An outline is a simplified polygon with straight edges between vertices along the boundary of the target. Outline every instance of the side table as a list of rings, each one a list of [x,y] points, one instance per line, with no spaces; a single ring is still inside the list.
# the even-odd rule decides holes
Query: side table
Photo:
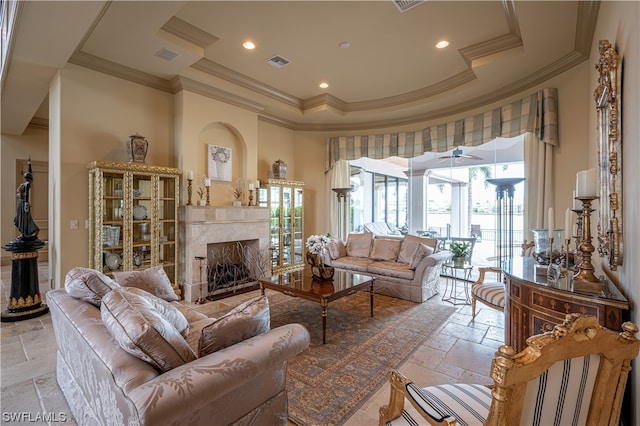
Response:
[[[443,264],[443,272],[446,277],[446,285],[442,300],[453,304],[454,305],[471,304],[471,302],[468,288],[470,276],[473,268],[471,264],[466,263],[461,266],[457,266],[451,262]],[[464,297],[458,296],[457,286],[460,281],[462,283],[464,291]]]

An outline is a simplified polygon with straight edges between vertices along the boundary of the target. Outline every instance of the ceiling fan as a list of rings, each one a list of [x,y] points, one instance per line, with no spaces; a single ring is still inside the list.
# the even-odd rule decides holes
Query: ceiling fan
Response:
[[[451,155],[449,155],[438,157],[441,159],[463,159],[478,160],[482,160],[482,158],[474,155],[467,154],[463,154],[463,150],[458,147],[452,151]]]

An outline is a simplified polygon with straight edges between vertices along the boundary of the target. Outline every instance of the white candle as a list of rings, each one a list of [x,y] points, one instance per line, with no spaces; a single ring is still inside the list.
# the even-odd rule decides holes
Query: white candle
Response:
[[[565,212],[565,227],[564,231],[565,235],[565,240],[567,240],[571,239],[571,231],[572,213],[571,211],[568,207]]]
[[[255,186],[257,187],[255,188],[260,188],[260,180],[256,180]]]
[[[204,183],[205,187],[210,187],[211,182],[209,178],[205,178]]]
[[[576,184],[576,195],[579,197],[594,197],[598,195],[597,182],[598,184],[597,170],[595,167],[590,169],[581,171],[577,173]]]
[[[576,192],[574,189],[572,196],[572,206],[573,210],[579,210],[580,208],[579,204],[579,200],[576,199]]]
[[[193,171],[188,171],[187,174],[187,179],[189,180],[193,180]]]
[[[553,207],[550,207],[548,211],[548,236],[550,239],[554,237],[554,232],[553,234],[554,228],[554,212]]]
[[[248,186],[248,187],[250,191],[254,190],[254,184],[252,183],[251,182]]]

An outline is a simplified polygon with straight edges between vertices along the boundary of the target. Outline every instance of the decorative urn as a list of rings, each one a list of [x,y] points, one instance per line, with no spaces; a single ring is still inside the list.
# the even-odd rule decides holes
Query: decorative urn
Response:
[[[145,137],[140,135],[137,132],[135,135],[131,135],[127,144],[127,150],[128,154],[129,162],[135,162],[144,163],[146,156],[148,148],[148,142]]]
[[[279,179],[285,179],[287,170],[287,165],[285,162],[280,159],[277,160],[277,161],[273,163],[272,168],[274,178]]]

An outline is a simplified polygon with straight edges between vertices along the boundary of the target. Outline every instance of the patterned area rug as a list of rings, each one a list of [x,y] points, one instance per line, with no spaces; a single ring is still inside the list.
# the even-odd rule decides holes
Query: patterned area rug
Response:
[[[359,292],[354,295],[329,303],[327,323],[327,344],[322,344],[321,306],[316,303],[279,294],[269,293],[272,328],[288,323],[299,323],[307,327],[311,335],[311,345],[307,350],[290,360],[288,368],[287,387],[290,419],[301,426],[338,425],[343,423],[385,383],[387,372],[404,362],[455,309],[451,307],[432,304],[418,304],[376,294],[374,298],[374,318],[369,317],[369,292]]]

